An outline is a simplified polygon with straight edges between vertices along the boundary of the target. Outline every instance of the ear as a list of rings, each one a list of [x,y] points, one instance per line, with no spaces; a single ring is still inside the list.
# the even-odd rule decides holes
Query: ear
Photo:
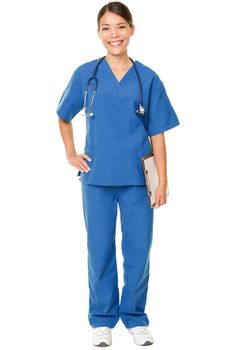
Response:
[[[97,27],[97,33],[100,39],[101,39],[100,36],[100,31]]]
[[[131,28],[131,35],[132,37],[135,31],[135,27],[134,24]]]

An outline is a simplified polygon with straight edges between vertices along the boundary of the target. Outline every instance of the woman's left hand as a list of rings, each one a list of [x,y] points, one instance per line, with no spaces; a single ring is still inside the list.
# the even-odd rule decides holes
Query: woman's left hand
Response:
[[[166,186],[163,185],[159,185],[156,191],[155,196],[155,207],[156,209],[160,207],[162,205],[166,204],[167,200],[166,191]]]

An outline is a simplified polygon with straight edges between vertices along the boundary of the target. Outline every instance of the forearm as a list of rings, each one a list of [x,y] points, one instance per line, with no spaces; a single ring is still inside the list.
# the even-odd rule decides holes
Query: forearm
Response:
[[[68,157],[71,155],[76,153],[73,135],[73,131],[72,122],[67,122],[58,117],[58,120],[60,131],[63,141],[64,144],[67,157]]]
[[[161,133],[160,134],[154,135],[150,137],[152,146],[153,148],[155,162],[158,174],[159,180],[159,186],[163,186],[166,187],[167,185],[167,163],[166,148],[164,135],[165,134]]]

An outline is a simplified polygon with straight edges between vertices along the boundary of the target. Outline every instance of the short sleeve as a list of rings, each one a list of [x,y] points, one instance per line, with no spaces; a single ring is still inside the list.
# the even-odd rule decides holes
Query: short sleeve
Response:
[[[81,78],[78,69],[78,67],[73,73],[70,80],[63,93],[58,104],[56,112],[58,116],[62,119],[66,121],[71,121],[77,113],[78,113],[82,110],[84,101],[83,100],[82,88],[81,83]]]
[[[150,96],[149,105],[148,112],[149,110],[148,123],[148,135],[151,136],[157,134],[162,133],[174,127],[179,125],[180,123],[168,97],[163,83],[158,76],[157,76],[152,83],[152,86]]]

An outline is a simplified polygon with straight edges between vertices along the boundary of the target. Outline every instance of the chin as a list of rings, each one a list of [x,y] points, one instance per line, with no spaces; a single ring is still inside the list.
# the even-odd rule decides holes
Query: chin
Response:
[[[118,50],[117,50],[106,48],[108,53],[114,56],[116,56],[121,55],[127,51],[127,47],[123,48],[122,48]]]
[[[108,51],[108,54],[116,57],[119,56],[119,57],[123,55],[125,52],[126,51],[118,52],[112,52]]]

